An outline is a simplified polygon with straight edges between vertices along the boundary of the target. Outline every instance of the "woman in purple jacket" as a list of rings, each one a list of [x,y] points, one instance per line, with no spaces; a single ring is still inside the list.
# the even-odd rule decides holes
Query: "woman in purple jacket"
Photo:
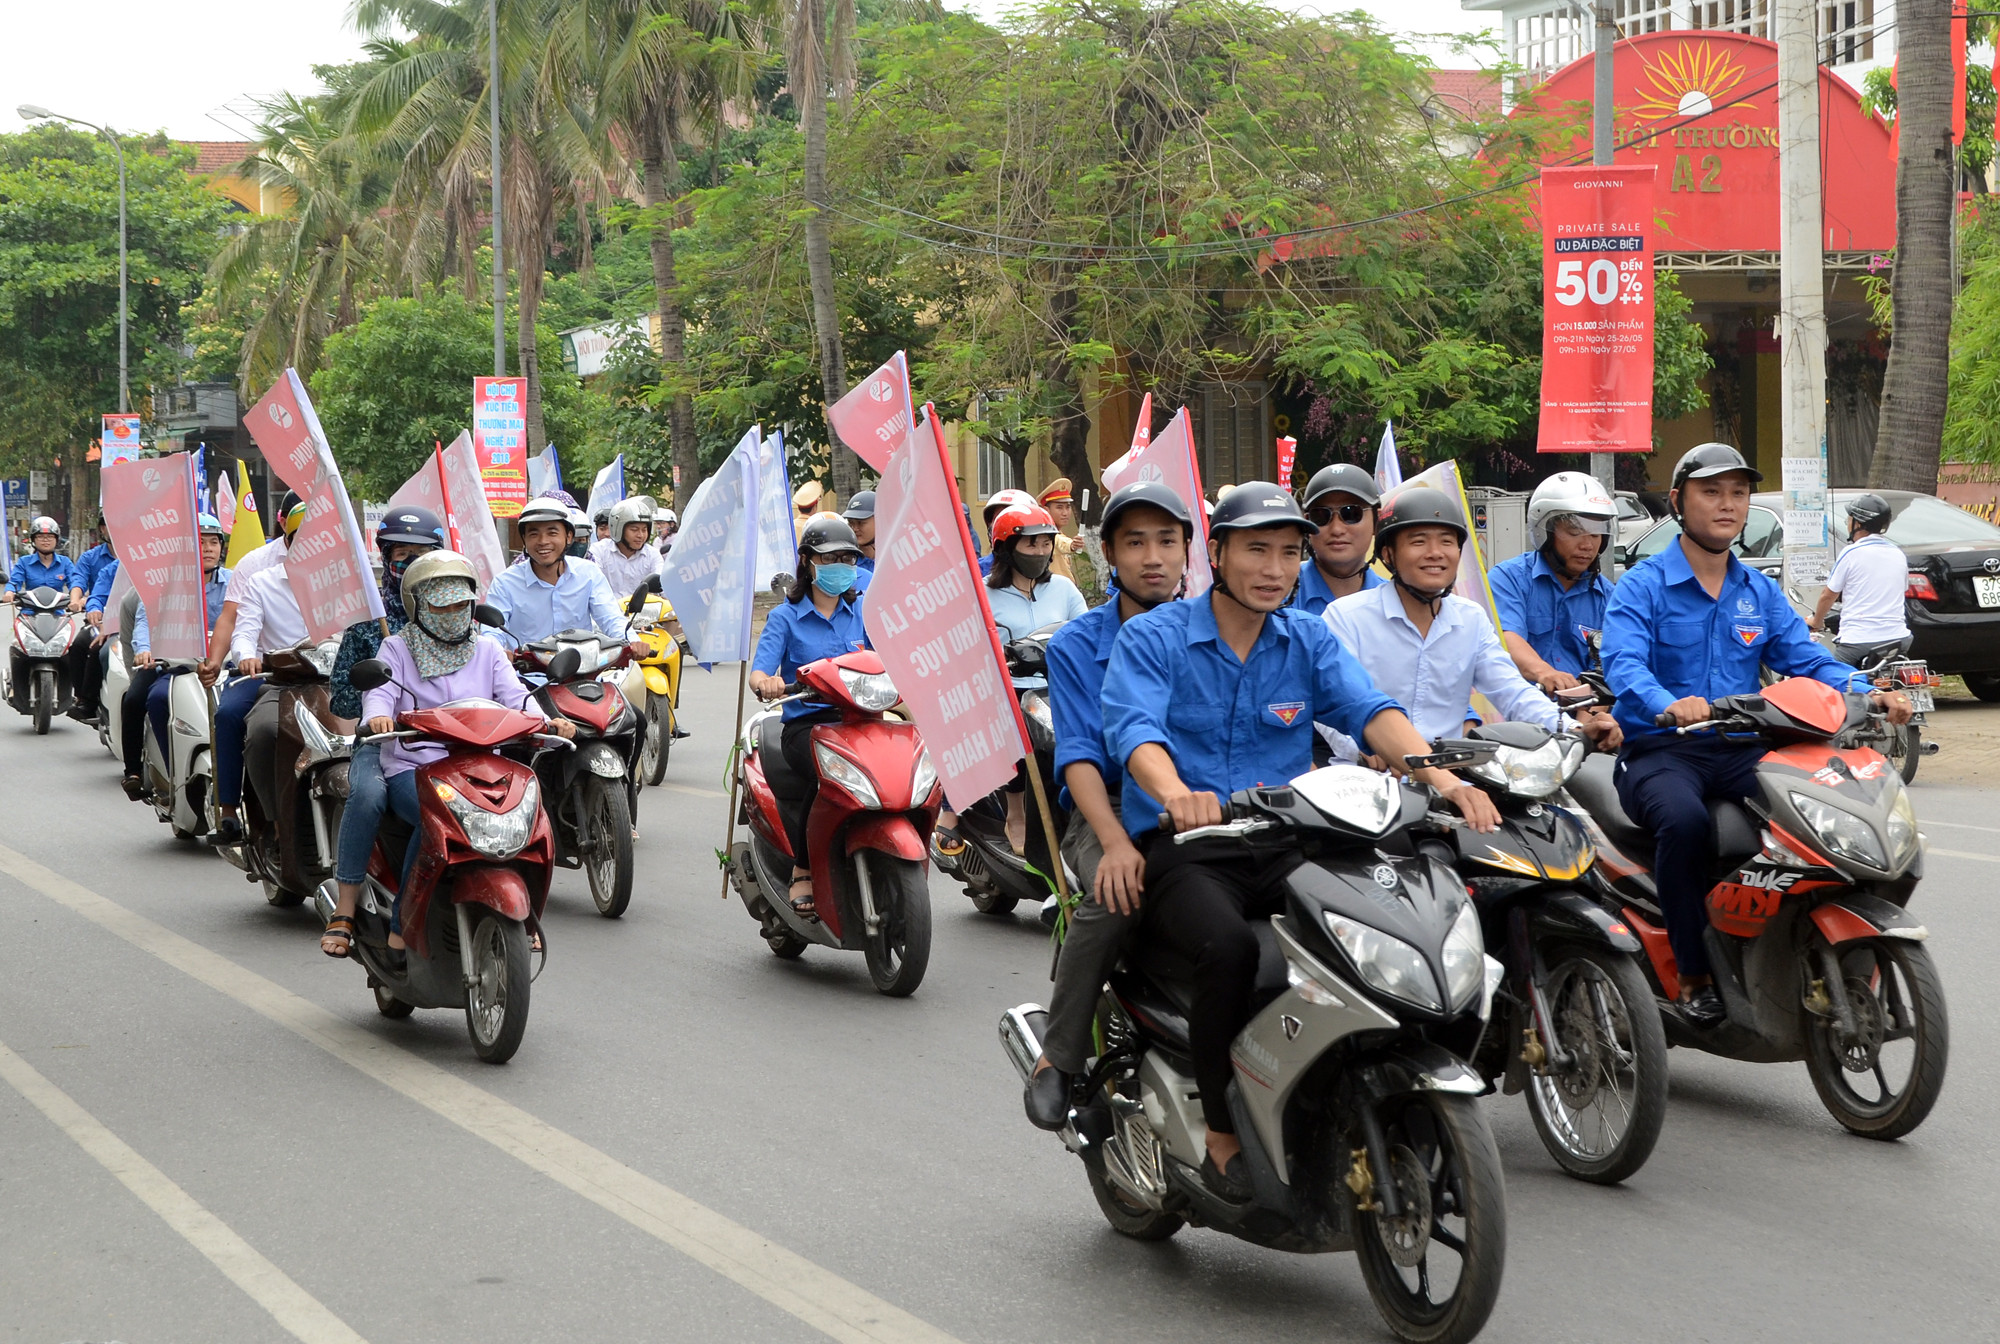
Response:
[[[503,645],[475,627],[476,575],[470,562],[456,553],[437,550],[412,562],[402,581],[402,599],[409,623],[382,643],[376,655],[390,668],[390,680],[362,696],[362,731],[371,735],[393,732],[398,714],[476,698],[535,713],[529,690],[514,671]],[[330,957],[347,957],[354,938],[353,920],[368,859],[385,808],[391,808],[414,827],[419,817],[415,769],[443,757],[447,750],[437,743],[396,739],[385,744],[381,754],[382,794],[350,797],[344,813],[338,847],[339,903],[323,934],[322,949]],[[568,738],[575,729],[567,720],[551,719],[548,729]],[[402,882],[406,881],[419,846],[412,841],[405,856]],[[400,933],[391,931],[389,947],[404,947]]]

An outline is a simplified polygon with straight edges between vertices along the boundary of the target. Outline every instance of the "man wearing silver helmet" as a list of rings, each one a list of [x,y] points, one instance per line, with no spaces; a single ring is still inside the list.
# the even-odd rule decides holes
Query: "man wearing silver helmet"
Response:
[[[660,571],[661,553],[652,546],[655,513],[653,501],[645,496],[634,496],[621,501],[609,511],[610,534],[592,545],[588,556],[603,572],[614,594],[622,603],[647,579]]]
[[[1591,642],[1600,636],[1611,588],[1595,565],[1617,516],[1615,500],[1597,480],[1583,473],[1564,470],[1541,483],[1532,494],[1526,511],[1531,549],[1491,569],[1488,580],[1502,628],[1504,645],[1522,674],[1546,693],[1578,686],[1578,677],[1597,662]]]

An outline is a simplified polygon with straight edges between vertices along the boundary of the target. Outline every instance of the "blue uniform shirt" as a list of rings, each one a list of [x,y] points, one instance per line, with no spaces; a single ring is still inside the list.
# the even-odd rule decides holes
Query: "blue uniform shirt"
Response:
[[[87,591],[85,612],[99,612],[105,609],[110,594],[119,572],[119,562],[114,558],[98,568]]]
[[[1101,691],[1121,624],[1119,599],[1114,598],[1067,623],[1047,644],[1048,691],[1056,743],[1054,768],[1064,806],[1070,806],[1067,785],[1062,783],[1066,767],[1077,762],[1095,766],[1114,802],[1118,800],[1124,777],[1123,765],[1106,749]]]
[[[1593,667],[1587,637],[1602,633],[1611,588],[1602,575],[1593,569],[1565,590],[1544,556],[1538,549],[1515,557],[1489,570],[1489,584],[1503,630],[1518,635],[1553,668],[1577,676]]]
[[[863,554],[857,562],[857,568],[864,574],[873,574],[876,564],[874,558]]]
[[[763,674],[781,676],[788,683],[795,681],[799,667],[809,663],[871,647],[863,621],[861,598],[838,602],[831,616],[822,615],[808,596],[778,606],[769,613],[752,661],[751,669]],[[810,701],[794,701],[784,706],[783,717],[790,720],[825,707]]]
[[[993,564],[993,557],[990,553],[980,557],[979,564],[979,571],[982,577],[990,576]]]
[[[1712,599],[1693,574],[1679,541],[1628,571],[1615,589],[1606,611],[1603,643],[1605,676],[1617,697],[1613,713],[1629,740],[1668,732],[1654,726],[1654,718],[1675,700],[1694,695],[1710,700],[1759,690],[1759,664],[1785,676],[1807,676],[1840,690],[1869,690],[1868,680],[1815,643],[1776,582],[1730,555],[1720,597]]]
[[[1320,616],[1336,598],[1325,578],[1309,555],[1301,567],[1299,584],[1292,600],[1292,606],[1314,616]],[[1371,567],[1363,569],[1360,592],[1385,585],[1388,581]]]
[[[85,579],[83,586],[87,592],[93,592],[102,571],[107,568],[115,569],[117,564],[115,553],[109,544],[99,544],[85,551],[76,562]]]
[[[8,582],[8,591],[15,592],[43,587],[55,588],[67,594],[71,589],[83,589],[87,592],[89,587],[75,562],[57,551],[45,564],[37,553],[31,551],[15,561]]]
[[[1323,723],[1359,741],[1377,713],[1401,707],[1381,692],[1320,619],[1289,608],[1270,613],[1246,661],[1220,639],[1209,598],[1164,604],[1125,623],[1116,640],[1101,692],[1105,740],[1112,758],[1124,765],[1139,746],[1159,742],[1171,755],[1182,780],[1191,790],[1214,792],[1223,802],[1239,788],[1281,784],[1312,769],[1313,722]],[[1157,830],[1160,804],[1129,779],[1122,792],[1121,817],[1134,836]]]

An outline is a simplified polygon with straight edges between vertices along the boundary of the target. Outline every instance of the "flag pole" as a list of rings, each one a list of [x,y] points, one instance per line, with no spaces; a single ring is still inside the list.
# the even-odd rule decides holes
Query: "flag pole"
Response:
[[[732,762],[725,845],[722,855],[723,876],[720,897],[726,901],[729,893],[729,874],[739,796],[740,764],[736,759],[742,733],[744,704],[751,658],[750,636],[754,623],[755,570],[758,547],[758,502],[761,497],[758,454],[754,452],[746,459],[750,489],[744,492],[745,519],[747,524],[743,581],[745,585],[743,618],[740,645],[746,652],[740,667],[738,693],[728,759]],[[762,443],[761,426],[754,428],[760,448]],[[807,856],[794,856],[796,866],[799,859]]]
[[[726,839],[723,854],[723,875],[720,895],[725,901],[729,893],[729,868],[734,846],[734,830],[738,809],[740,773],[735,760],[741,734],[749,663],[747,659],[740,666],[739,682],[735,718],[728,759],[732,762],[728,810],[726,821]]]

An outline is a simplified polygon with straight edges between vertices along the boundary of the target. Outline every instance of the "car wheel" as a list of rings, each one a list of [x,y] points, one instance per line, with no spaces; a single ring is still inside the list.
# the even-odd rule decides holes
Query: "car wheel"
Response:
[[[1984,703],[2000,702],[2000,674],[1989,673],[1980,674],[1966,673],[1963,678],[1968,688],[1975,697]]]

